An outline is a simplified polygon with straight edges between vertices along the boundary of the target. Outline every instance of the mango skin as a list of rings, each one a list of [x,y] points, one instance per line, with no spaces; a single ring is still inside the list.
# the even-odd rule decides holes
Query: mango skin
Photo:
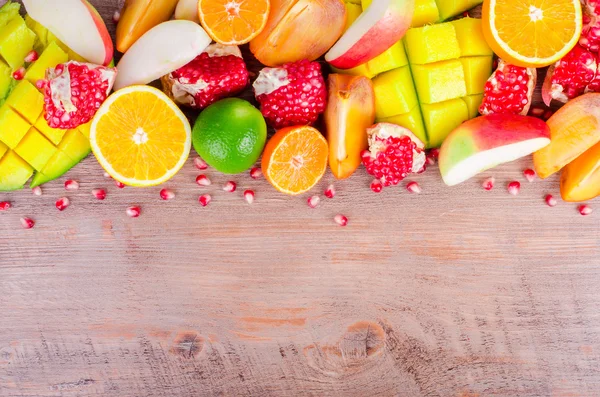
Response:
[[[116,46],[119,52],[124,53],[145,33],[157,25],[168,20],[173,14],[179,0],[127,0],[123,7],[116,32]]]

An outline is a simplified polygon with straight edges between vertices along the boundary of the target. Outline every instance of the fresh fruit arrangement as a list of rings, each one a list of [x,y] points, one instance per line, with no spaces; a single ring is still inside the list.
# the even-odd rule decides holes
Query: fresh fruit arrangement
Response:
[[[262,176],[279,192],[296,196],[313,190],[329,169],[340,181],[362,171],[372,176],[371,190],[377,193],[424,172],[438,161],[442,181],[452,187],[494,167],[533,154],[534,169],[524,171],[525,179],[546,178],[563,169],[559,187],[564,201],[586,201],[600,195],[600,94],[600,7],[595,0],[483,0],[480,19],[467,14],[482,0],[253,0],[129,0],[116,13],[116,50],[103,19],[87,0],[23,1],[25,9],[10,1],[0,8],[0,192],[22,188],[28,180],[37,195],[40,185],[63,175],[91,152],[117,186],[155,187],[171,179],[187,161],[192,145],[199,156],[193,161],[198,171],[211,167],[227,175],[248,172],[253,179]],[[533,103],[539,68],[549,66],[541,93],[546,106],[561,104],[557,112]],[[410,181],[405,188],[416,195],[423,190],[416,181]],[[201,188],[213,183],[204,173],[195,178]],[[202,207],[211,205],[211,194],[202,194],[197,200]],[[311,195],[306,202],[311,209],[319,206],[320,195]],[[174,192],[165,188],[160,191],[161,200],[174,200]],[[251,88],[255,103],[236,98]],[[255,201],[255,191],[245,190],[242,195],[248,204]],[[515,196],[522,186],[515,180],[506,187]],[[55,204],[61,212],[71,204],[65,196]],[[482,181],[484,190],[492,190],[495,180],[492,176]],[[132,217],[140,217],[142,208],[134,206],[125,211]],[[333,220],[342,227],[349,223],[346,217],[338,214]],[[238,184],[230,180],[222,189],[234,193]],[[106,200],[106,190],[94,189],[96,199]],[[333,184],[323,193],[328,199],[336,196]],[[78,189],[79,183],[67,180],[66,190]],[[22,225],[30,229],[36,222],[23,217]],[[551,194],[544,199],[550,207],[558,204]],[[592,209],[582,205],[580,212],[587,215]],[[255,68],[252,56],[263,66]],[[1,211],[11,207],[2,201]]]

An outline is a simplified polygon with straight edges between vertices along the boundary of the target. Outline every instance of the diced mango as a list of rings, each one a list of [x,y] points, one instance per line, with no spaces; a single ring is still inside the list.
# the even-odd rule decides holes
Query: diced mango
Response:
[[[34,127],[53,143],[53,144],[58,145],[68,130],[57,129],[50,127],[42,114],[35,123]]]
[[[403,114],[386,118],[385,119],[377,120],[379,122],[387,122],[399,125],[403,127],[407,128],[413,132],[422,142],[427,143],[428,139],[423,120],[419,106],[415,106],[410,112]]]
[[[457,127],[463,122],[469,119],[468,109],[465,101],[460,98],[434,104],[422,104],[422,112],[424,121],[428,134],[429,139],[428,146],[432,148],[440,146],[449,133]]]
[[[74,166],[78,163],[62,152],[58,150],[51,159],[47,163],[45,167],[41,171],[36,173],[31,182],[30,188],[32,188],[53,180],[63,175]]]
[[[483,100],[483,94],[477,94],[475,95],[470,95],[462,98],[465,102],[467,105],[468,110],[469,114],[469,119],[477,117],[479,114],[479,108]]]
[[[21,141],[18,146],[14,149],[17,154],[37,170],[40,171],[55,153],[58,149],[40,133],[35,128],[31,128],[25,137]]]
[[[5,98],[9,92],[13,80],[12,77],[11,68],[7,64],[0,60],[0,100]]]
[[[0,142],[0,160],[9,149],[4,143]]]
[[[331,68],[334,73],[345,74],[356,76],[364,76],[368,78],[372,78],[375,76],[373,75],[368,67],[368,63],[366,63],[351,69],[339,69],[332,66]]]
[[[473,0],[437,0],[438,7],[440,15],[440,20],[446,20],[472,8],[476,5],[481,4],[482,0],[477,1]]]
[[[493,52],[487,43],[483,35],[481,19],[465,17],[451,22],[455,29],[457,39],[459,44],[461,55],[462,57],[471,56],[492,56]]]
[[[57,65],[68,61],[68,56],[60,47],[56,42],[51,42],[46,48],[40,56],[38,60],[29,67],[25,76],[28,81],[35,85],[38,80],[45,78],[46,69],[56,67]]]
[[[373,79],[373,84],[376,101],[376,118],[381,119],[406,113],[418,105],[415,89],[413,84],[409,67],[405,66],[382,74]]]
[[[91,127],[92,121],[82,125],[77,128],[82,135],[89,139],[91,130]]]
[[[362,12],[362,8],[360,4],[355,4],[347,2],[346,1],[345,5],[347,13],[345,14],[347,15],[346,24],[344,31],[346,31],[354,22],[359,17]]]
[[[17,155],[14,151],[10,150],[0,160],[0,191],[8,191],[21,189],[34,172],[33,168]]]
[[[467,94],[465,81],[465,77],[462,64],[459,59],[454,60],[424,65],[412,65],[412,71],[418,97],[421,103],[429,104],[436,103],[464,96]]]
[[[5,103],[0,109],[0,140],[13,150],[29,130],[31,125]]]
[[[411,25],[411,27],[420,27],[427,24],[431,24],[440,20],[438,8],[435,0],[415,0],[415,9]]]
[[[6,25],[0,29],[0,57],[11,67],[13,71],[17,69],[23,65],[25,56],[33,49],[34,42],[36,38],[35,33],[27,27],[24,20],[20,16],[16,16]]]
[[[27,80],[23,80],[16,86],[6,101],[6,105],[9,105],[32,125],[37,121],[38,117],[42,114],[44,102],[44,98],[37,88],[28,81]]]
[[[405,36],[405,41],[408,58],[411,64],[427,64],[447,60],[459,58],[461,54],[460,48],[454,26],[450,23],[443,23],[441,24],[429,25],[418,28],[412,28],[408,30]]]
[[[91,147],[88,139],[84,137],[82,133],[77,130],[68,130],[58,147],[61,152],[62,152],[77,163],[87,156],[91,152]]]
[[[8,24],[14,18],[19,15],[20,5],[19,3],[9,1],[0,7],[0,28]]]
[[[465,57],[460,59],[463,65],[463,71],[464,71],[467,95],[480,94],[484,92],[485,85],[492,72],[492,57],[488,56],[481,56],[479,57]]]
[[[408,65],[408,61],[403,42],[399,41],[387,50],[375,58],[368,62],[368,67],[371,73],[375,76],[388,71]]]

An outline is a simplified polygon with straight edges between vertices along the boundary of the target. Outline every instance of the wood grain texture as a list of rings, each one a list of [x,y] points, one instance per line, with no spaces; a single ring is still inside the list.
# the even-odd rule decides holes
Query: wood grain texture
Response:
[[[252,180],[247,174],[234,177],[241,189],[232,194],[220,190],[229,177],[208,170],[214,184],[208,188],[196,187],[192,161],[167,185],[178,193],[174,201],[161,202],[157,189],[116,188],[91,156],[67,175],[81,183],[80,191],[65,193],[62,179],[45,185],[42,198],[28,192],[0,193],[0,200],[11,200],[15,208],[0,215],[0,396],[412,396],[552,396],[556,397],[597,396],[600,392],[600,293],[600,213],[582,218],[572,203],[546,208],[543,198],[548,192],[558,196],[558,178],[527,183],[520,172],[531,164],[531,158],[507,165],[454,188],[444,187],[436,167],[416,177],[424,191],[413,196],[400,186],[375,195],[368,188],[371,179],[361,170],[347,182],[336,182],[338,195],[314,210],[307,208],[306,197],[290,198],[278,194],[263,180]],[[93,1],[107,21],[119,5],[115,0]],[[515,178],[524,184],[519,197],[508,196],[504,185]],[[55,199],[68,194],[73,205],[60,214],[54,207]],[[487,175],[495,175],[498,186],[489,193],[478,186]],[[256,203],[249,207],[241,197],[244,187],[257,190]],[[33,230],[21,230],[18,217],[30,215],[38,222]],[[143,213],[137,220],[126,217],[125,207],[140,203]],[[108,189],[107,201],[97,202],[89,192],[98,186]],[[203,209],[195,201],[201,192],[211,192],[214,201]],[[351,223],[344,229],[331,221],[336,213],[346,213]],[[328,173],[316,191],[322,191],[334,178]]]

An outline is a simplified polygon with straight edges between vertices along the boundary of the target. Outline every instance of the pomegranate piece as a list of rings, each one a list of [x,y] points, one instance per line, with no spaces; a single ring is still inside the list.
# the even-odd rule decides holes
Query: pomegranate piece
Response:
[[[600,51],[600,21],[599,17],[600,13],[600,3],[595,0],[582,0],[583,22],[583,27],[579,42],[579,45],[589,51],[596,53]]]
[[[557,200],[552,195],[548,194],[545,198],[545,200],[546,204],[550,207],[553,207],[557,205]]]
[[[101,201],[106,199],[106,191],[103,189],[93,189],[92,192],[92,194],[96,199]]]
[[[62,129],[73,129],[91,120],[112,89],[117,72],[115,68],[109,68],[101,66],[73,61],[58,65],[54,68],[49,68],[46,72],[44,103],[44,117],[50,127]]]
[[[340,226],[346,226],[348,223],[348,219],[346,216],[339,214],[334,217],[334,221]]]
[[[55,204],[56,208],[60,211],[64,211],[70,204],[70,200],[66,197],[64,197],[59,199],[58,199]]]
[[[20,218],[20,220],[21,224],[24,229],[30,229],[34,227],[35,225],[35,221],[30,218],[26,217],[22,217],[24,218]]]
[[[246,190],[243,195],[244,195],[244,198],[248,204],[252,204],[253,203],[255,198],[255,194],[254,191],[250,190]]]
[[[523,172],[524,177],[529,181],[527,182],[533,182],[535,179],[537,175],[535,171],[532,169],[525,169]]]
[[[212,182],[211,181],[206,175],[198,175],[196,178],[196,183],[200,186],[210,186]]]
[[[206,195],[201,195],[198,200],[200,205],[204,207],[209,206],[207,205],[211,202],[212,198],[209,194],[204,194]]]
[[[535,68],[526,68],[509,64],[500,59],[497,68],[485,84],[483,101],[479,109],[480,114],[485,115],[494,113],[527,115],[532,102],[532,98],[537,78],[537,72]]]
[[[418,183],[413,181],[413,182],[408,183],[406,187],[409,192],[418,194],[422,192],[422,190],[419,184]]]
[[[162,200],[167,201],[171,200],[175,197],[175,193],[171,190],[167,189],[162,189],[159,194]]]
[[[127,216],[131,217],[132,218],[136,218],[140,216],[141,212],[141,208],[138,206],[127,207],[126,212]]]
[[[367,130],[369,146],[369,150],[365,150],[361,155],[362,161],[366,168],[368,173],[379,179],[384,187],[396,185],[411,173],[418,173],[424,167],[426,160],[426,156],[424,150],[424,144],[409,130],[403,127],[389,123],[378,123]]]
[[[593,211],[592,208],[587,205],[583,204],[585,205],[580,205],[578,208],[579,213],[584,216],[590,215]]]
[[[223,188],[224,191],[229,192],[235,192],[237,188],[237,184],[236,183],[232,181],[228,181],[224,187]]]
[[[307,203],[310,208],[316,208],[320,202],[320,197],[315,195],[316,196],[312,196],[307,199]]]
[[[518,195],[519,194],[521,185],[520,182],[516,181],[513,181],[508,184],[507,189],[509,193],[510,194],[514,196]]]
[[[240,92],[249,84],[249,74],[240,50],[237,46],[227,46],[217,43],[209,46],[197,57],[189,63],[162,78],[163,89],[176,103],[196,109],[202,109],[223,98],[234,96]]]
[[[493,189],[495,182],[495,178],[493,177],[489,177],[482,182],[482,187],[487,191],[489,191]]]
[[[542,99],[548,107],[553,99],[563,103],[565,103],[569,100],[581,95],[586,91],[586,87],[593,81],[596,74],[597,67],[596,56],[581,46],[577,44],[568,54],[549,68],[542,88]]]
[[[0,202],[0,211],[5,211],[11,208],[11,203],[6,201],[2,202]]]
[[[335,197],[336,193],[336,192],[335,188],[333,184],[330,184],[324,192],[324,194],[327,198],[331,199]]]
[[[303,60],[292,63],[287,63],[280,67],[274,68],[263,68],[260,72],[258,77],[253,84],[255,96],[260,105],[261,112],[270,126],[279,129],[290,126],[313,124],[325,110],[327,95],[325,83],[321,71],[320,63]]]
[[[21,67],[14,71],[12,75],[13,79],[17,80],[18,81],[23,80],[24,76],[25,76],[26,70],[24,67]]]
[[[383,189],[383,184],[378,179],[374,179],[371,183],[370,185],[370,189],[374,192],[376,193],[380,193]]]

